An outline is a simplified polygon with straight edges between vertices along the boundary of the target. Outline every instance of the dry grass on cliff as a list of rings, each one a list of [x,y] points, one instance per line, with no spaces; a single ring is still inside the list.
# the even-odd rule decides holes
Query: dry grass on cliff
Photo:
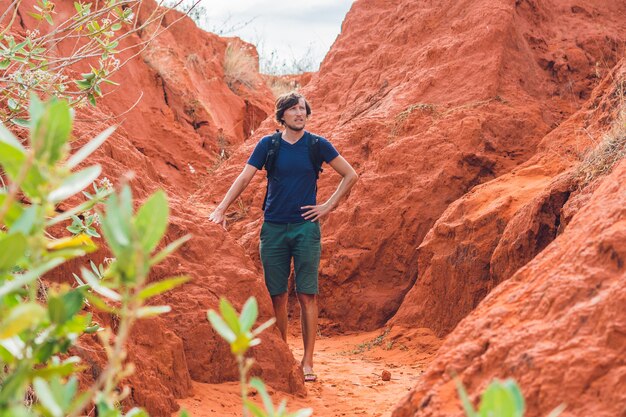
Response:
[[[586,155],[576,171],[576,176],[579,182],[579,187],[581,188],[590,183],[595,179],[601,176],[608,174],[611,170],[621,159],[626,158],[626,103],[621,103],[618,115],[614,121],[610,129],[602,138],[599,144]]]
[[[224,63],[224,67],[225,81],[230,89],[236,93],[239,86],[242,85],[249,89],[254,87],[257,81],[257,76],[258,72],[256,60],[243,48],[230,44],[226,48]]]
[[[275,98],[277,98],[284,94],[294,91],[298,91],[300,88],[300,84],[295,80],[290,80],[280,76],[267,76],[266,84],[273,94]]]

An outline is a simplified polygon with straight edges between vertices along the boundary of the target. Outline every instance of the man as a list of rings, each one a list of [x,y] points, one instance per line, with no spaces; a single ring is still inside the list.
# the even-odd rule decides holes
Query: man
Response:
[[[297,93],[290,93],[277,98],[275,114],[276,120],[285,127],[281,134],[266,136],[259,141],[242,172],[232,185],[223,200],[208,219],[225,227],[225,212],[230,205],[245,189],[257,171],[270,164],[267,152],[276,154],[272,169],[268,171],[268,184],[260,242],[260,254],[264,270],[265,282],[272,300],[277,326],[283,339],[287,341],[287,322],[288,282],[293,257],[297,297],[301,308],[301,322],[304,352],[301,363],[306,382],[317,380],[313,368],[313,355],[318,319],[317,295],[318,291],[318,272],[321,249],[319,221],[335,208],[340,200],[351,188],[357,180],[357,174],[351,166],[326,139],[313,135],[303,129],[311,113],[311,109],[305,98]],[[319,142],[317,150],[322,161],[327,163],[343,177],[334,195],[322,204],[316,204],[318,168],[314,166],[311,148],[315,138]]]

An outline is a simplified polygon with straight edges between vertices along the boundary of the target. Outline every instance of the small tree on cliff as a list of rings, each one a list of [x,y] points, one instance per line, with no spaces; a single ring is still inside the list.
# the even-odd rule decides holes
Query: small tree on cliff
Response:
[[[181,18],[166,26],[162,24],[165,15],[170,9],[156,7],[140,22],[137,16],[142,4],[142,0],[107,0],[103,3],[74,1],[74,13],[62,21],[55,21],[57,13],[55,3],[50,0],[38,0],[33,10],[27,11],[20,7],[23,0],[13,0],[10,6],[0,15],[0,59],[0,85],[4,85],[0,93],[0,122],[9,122],[26,128],[30,92],[35,92],[41,96],[52,96],[65,99],[73,108],[88,103],[95,105],[97,98],[103,96],[103,84],[118,85],[110,78],[129,61],[137,56],[160,34]],[[16,18],[27,14],[38,22],[37,26],[25,31],[15,27]],[[79,75],[74,69],[79,62],[87,62],[92,70]],[[132,52],[124,61],[120,61],[119,56],[126,51]],[[65,54],[58,53],[63,44],[70,51]]]

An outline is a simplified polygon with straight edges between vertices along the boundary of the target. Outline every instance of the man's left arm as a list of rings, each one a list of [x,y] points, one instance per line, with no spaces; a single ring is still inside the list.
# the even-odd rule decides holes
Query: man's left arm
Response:
[[[324,203],[320,205],[310,206],[303,206],[302,209],[306,211],[303,214],[304,219],[312,221],[316,221],[325,216],[333,210],[341,199],[346,195],[358,179],[358,175],[351,165],[340,155],[329,162],[329,165],[338,173],[343,177],[337,189],[329,199]]]

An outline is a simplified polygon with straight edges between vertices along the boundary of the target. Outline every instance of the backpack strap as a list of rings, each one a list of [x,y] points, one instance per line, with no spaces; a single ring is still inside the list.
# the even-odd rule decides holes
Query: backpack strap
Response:
[[[311,133],[309,137],[308,144],[309,156],[315,171],[316,179],[319,179],[319,174],[323,171],[322,164],[323,162],[321,154],[321,150],[320,137]]]
[[[267,199],[269,188],[269,183],[270,179],[273,175],[275,170],[275,166],[279,151],[280,147],[281,132],[277,129],[276,133],[271,136],[270,142],[264,165],[263,165],[267,172],[267,180],[266,191],[262,207],[263,212],[266,207]]]

